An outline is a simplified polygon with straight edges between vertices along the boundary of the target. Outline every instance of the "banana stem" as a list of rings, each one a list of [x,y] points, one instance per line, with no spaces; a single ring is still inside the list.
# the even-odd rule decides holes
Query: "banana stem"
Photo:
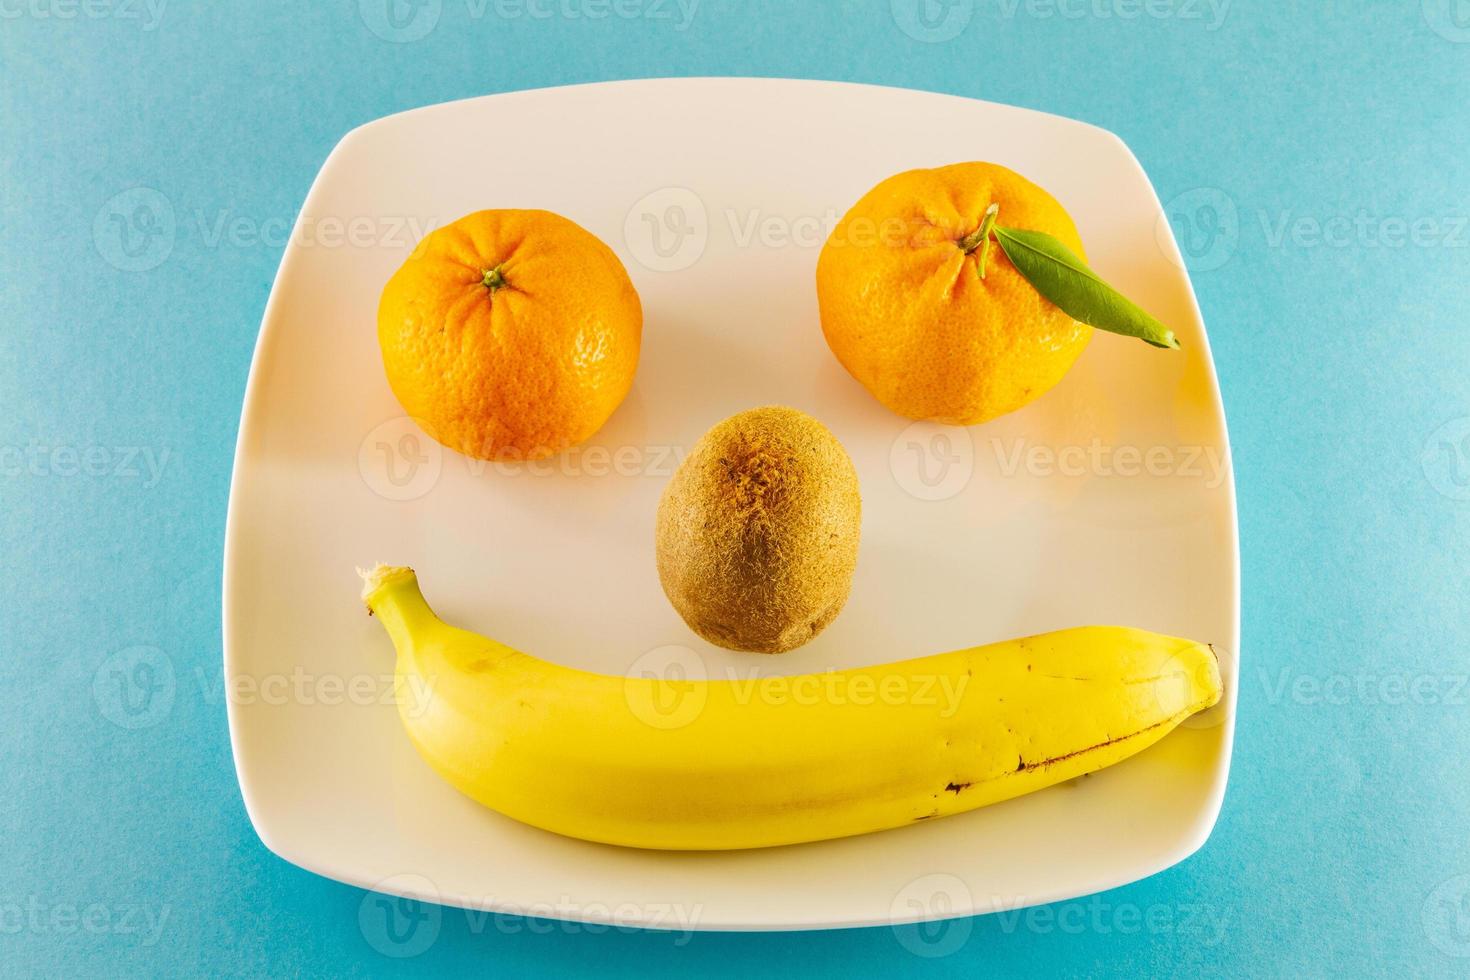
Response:
[[[362,598],[371,613],[378,617],[389,634],[397,650],[402,651],[411,648],[411,635],[426,623],[438,622],[438,618],[422,595],[416,575],[411,568],[379,564],[370,570],[357,569],[364,580]]]

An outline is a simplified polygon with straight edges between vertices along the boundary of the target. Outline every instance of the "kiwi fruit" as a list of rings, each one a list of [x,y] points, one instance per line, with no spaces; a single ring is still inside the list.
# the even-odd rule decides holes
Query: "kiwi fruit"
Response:
[[[780,654],[812,639],[837,616],[849,596],[860,540],[861,499],[855,468],[838,439],[816,419],[790,407],[768,406],[739,413],[715,425],[698,441],[663,491],[656,520],[656,560],[662,587],[676,610],[697,634],[718,646],[745,651]]]

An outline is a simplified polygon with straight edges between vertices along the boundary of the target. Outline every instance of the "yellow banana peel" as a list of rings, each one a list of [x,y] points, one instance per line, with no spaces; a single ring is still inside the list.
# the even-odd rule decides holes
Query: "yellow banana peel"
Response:
[[[1101,626],[1075,628],[879,666],[788,677],[715,680],[607,676],[559,666],[442,622],[427,605],[411,568],[380,566],[365,575],[364,601],[386,628],[397,650],[396,685],[400,715],[409,738],[432,769],[467,796],[516,820],[570,837],[641,848],[706,850],[764,847],[856,835],[955,814],[1029,793],[1103,768],[1143,750],[1222,696],[1217,660],[1209,645],[1130,628]]]

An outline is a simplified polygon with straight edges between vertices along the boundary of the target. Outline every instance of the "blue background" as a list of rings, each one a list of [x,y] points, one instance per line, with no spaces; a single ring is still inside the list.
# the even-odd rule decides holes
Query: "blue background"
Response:
[[[1466,577],[1470,522],[1470,6],[1458,0],[1389,3],[1198,2],[934,0],[927,29],[909,0],[831,3],[700,1],[691,20],[581,16],[580,0],[548,17],[446,0],[425,37],[395,40],[379,2],[166,3],[158,19],[133,1],[0,0],[0,268],[0,842],[0,972],[69,975],[306,972],[376,975],[449,969],[638,975],[655,967],[734,973],[1162,974],[1168,972],[1461,974],[1470,967],[1470,718]],[[1226,397],[1239,485],[1245,658],[1234,769],[1220,824],[1200,854],[1155,878],[1037,915],[961,920],[940,936],[884,929],[772,935],[596,933],[534,920],[474,921],[447,909],[427,950],[403,959],[358,925],[365,893],[312,876],[270,855],[251,832],[234,779],[220,687],[219,591],[223,525],[238,414],[258,323],[290,222],[327,152],[348,129],[395,110],[485,93],[606,79],[718,73],[868,81],[980,97],[1073,116],[1118,132],[1142,161],[1187,242]],[[106,665],[161,657],[176,671],[172,700],[139,723],[120,712]],[[176,223],[118,229],[109,215],[136,212],[140,185],[163,195]],[[216,237],[221,216],[245,230]]]

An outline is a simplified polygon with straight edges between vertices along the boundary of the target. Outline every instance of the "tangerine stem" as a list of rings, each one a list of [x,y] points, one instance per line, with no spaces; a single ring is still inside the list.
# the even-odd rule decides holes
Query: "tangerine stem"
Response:
[[[987,208],[978,229],[958,242],[958,246],[968,255],[977,248],[981,249],[978,261],[978,272],[981,279],[985,279],[985,272],[991,241],[991,233],[996,221],[999,207],[998,203],[991,203]]]
[[[483,270],[482,284],[492,293],[508,284],[502,272],[502,264],[489,269]]]

